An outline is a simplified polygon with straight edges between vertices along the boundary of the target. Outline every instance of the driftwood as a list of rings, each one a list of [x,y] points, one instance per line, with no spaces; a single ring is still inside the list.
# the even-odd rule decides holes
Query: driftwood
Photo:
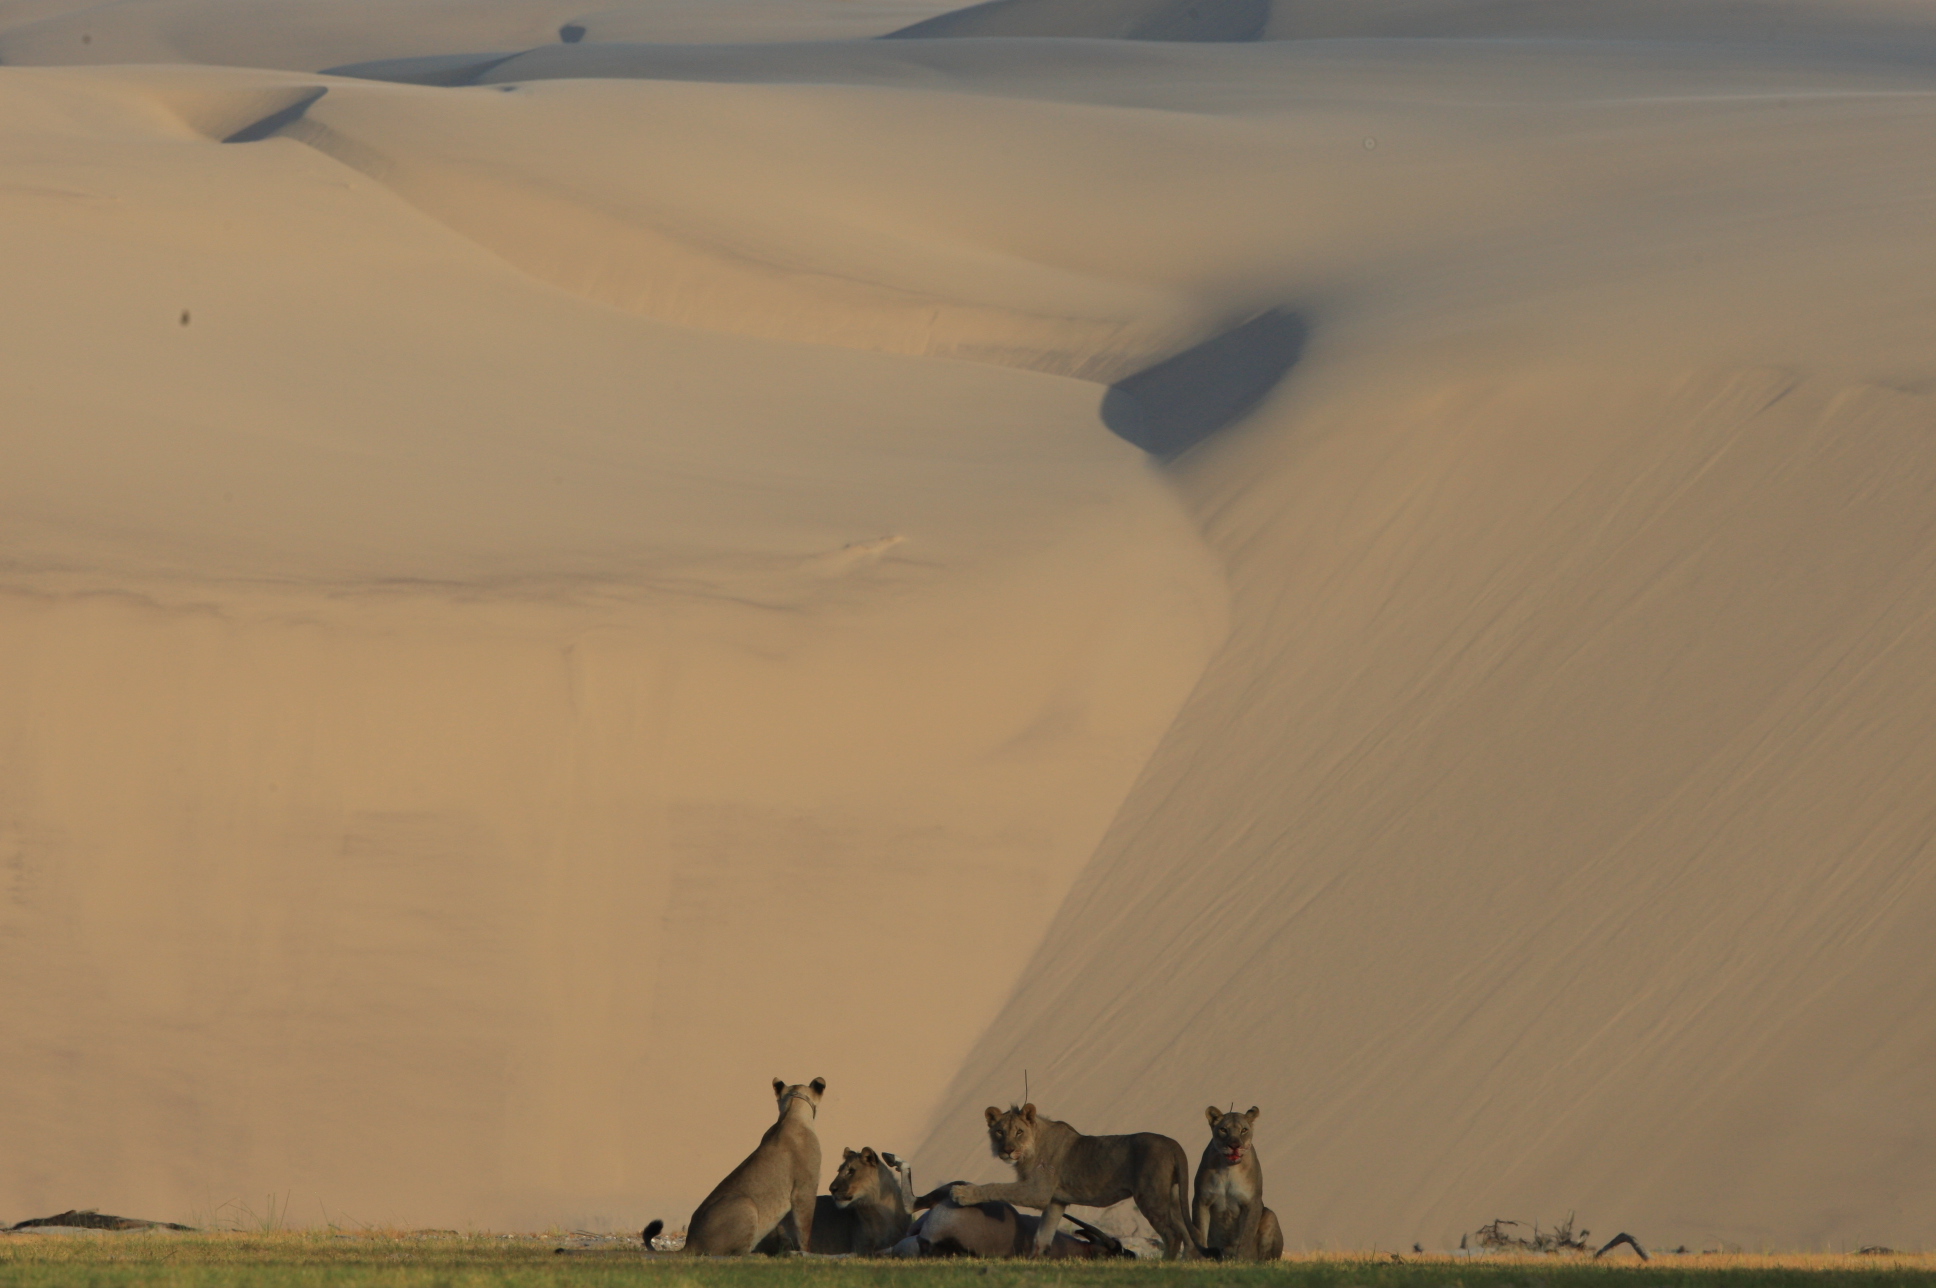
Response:
[[[6,1228],[15,1231],[39,1227],[65,1227],[125,1231],[129,1230],[164,1229],[189,1232],[193,1227],[179,1224],[105,1214],[93,1209],[67,1211],[53,1216],[24,1220]]]
[[[1642,1245],[1629,1233],[1621,1232],[1615,1236],[1594,1254],[1594,1259],[1598,1260],[1616,1247],[1625,1244],[1634,1250],[1642,1260],[1650,1260],[1649,1255]]]
[[[1542,1232],[1537,1223],[1533,1223],[1531,1238],[1510,1233],[1509,1229],[1521,1229],[1521,1223],[1498,1218],[1476,1231],[1479,1247],[1493,1250],[1514,1249],[1542,1253],[1566,1251],[1587,1251],[1586,1239],[1591,1232],[1585,1229],[1575,1232],[1573,1228],[1574,1214],[1570,1212],[1567,1219],[1553,1230]]]

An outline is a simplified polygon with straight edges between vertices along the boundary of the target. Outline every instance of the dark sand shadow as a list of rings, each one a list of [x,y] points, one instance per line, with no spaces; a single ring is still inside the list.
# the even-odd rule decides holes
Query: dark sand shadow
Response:
[[[1271,16],[1271,0],[987,0],[983,3],[944,13],[886,34],[891,39],[1022,37],[1090,38],[1198,42],[1239,42],[1259,39]]]
[[[466,87],[474,85],[479,77],[501,64],[528,52],[520,50],[507,53],[440,55],[387,59],[342,65],[325,69],[323,74],[360,79],[438,87]]]
[[[1101,414],[1105,425],[1120,437],[1164,461],[1173,459],[1250,414],[1300,360],[1309,338],[1309,325],[1295,312],[1275,308],[1194,347],[1114,383],[1103,396]]]
[[[249,143],[267,139],[302,117],[311,106],[329,91],[325,88],[316,88],[285,107],[233,132],[222,139],[222,143]]]

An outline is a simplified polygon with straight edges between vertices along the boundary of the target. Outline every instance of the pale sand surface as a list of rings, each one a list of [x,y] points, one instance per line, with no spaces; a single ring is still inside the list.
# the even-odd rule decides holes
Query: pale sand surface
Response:
[[[1261,1104],[1260,1151],[1291,1247],[1446,1246],[1493,1216],[1580,1220],[1666,1246],[1921,1246],[1936,1238],[1936,858],[1936,238],[1936,13],[1912,3],[1222,3],[1189,21],[1251,24],[1252,43],[1201,42],[1178,3],[1027,0],[942,21],[941,38],[866,41],[943,9],[864,0],[583,7],[477,0],[0,0],[0,210],[10,288],[0,330],[0,956],[11,1048],[0,1074],[0,1218],[86,1205],[180,1220],[274,1190],[297,1218],[502,1227],[679,1221],[770,1120],[769,1078],[829,1078],[822,1142],[912,1153],[918,1180],[1001,1175],[981,1143],[980,1107],[1021,1093],[1089,1131],[1163,1129],[1199,1151],[1205,1102]],[[1108,429],[1137,430],[1104,386],[1269,309],[1295,329],[1291,373],[1249,418],[1160,467]]]

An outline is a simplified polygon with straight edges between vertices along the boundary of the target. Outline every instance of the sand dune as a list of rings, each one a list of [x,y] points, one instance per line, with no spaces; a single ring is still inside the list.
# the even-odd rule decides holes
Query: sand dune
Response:
[[[1569,136],[1521,155],[1595,208],[1434,257],[1432,272],[1361,280],[1317,320],[1312,351],[1281,401],[1177,475],[1233,576],[1233,636],[1159,751],[1004,1015],[968,1065],[922,1153],[984,1170],[973,1110],[1012,1098],[1026,1066],[1040,1100],[1095,1131],[1133,1120],[1188,1134],[1195,1099],[1263,1101],[1266,1165],[1309,1240],[1446,1245],[1486,1210],[1554,1220],[1573,1210],[1674,1243],[1867,1241],[1883,1227],[1921,1235],[1928,1044],[1912,1034],[1932,984],[1920,929],[1932,898],[1920,651],[1932,548],[1920,514],[1930,479],[1929,252],[1912,229],[1926,191],[1880,159],[1913,145],[1928,99],[1853,88],[1806,100],[1723,92],[1575,106]],[[1381,154],[1406,132],[1376,131]]]
[[[898,38],[1046,37],[1180,41],[1227,41],[1362,38],[1465,38],[1590,37],[1602,39],[1737,42],[1763,45],[1802,41],[1888,41],[1908,35],[1926,36],[1936,22],[1926,6],[1913,0],[1547,0],[1365,0],[1347,5],[1317,0],[989,0],[984,3],[931,17],[888,34]]]
[[[1094,386],[985,365],[934,363],[677,331],[536,283],[351,169],[293,141],[214,142],[311,87],[251,74],[162,69],[141,74],[8,71],[7,226],[38,249],[8,322],[10,460],[6,480],[6,968],[23,1042],[9,1062],[10,1209],[78,1190],[202,1215],[280,1176],[303,1218],[534,1224],[621,1219],[686,1201],[667,1159],[712,1160],[708,1113],[758,1114],[760,1085],[722,1072],[806,1060],[846,1089],[849,1127],[911,1140],[927,1101],[965,1053],[1220,634],[1220,576],[1136,450],[1097,428]],[[1000,965],[929,1021],[902,1020],[891,1059],[825,1015],[918,1010],[926,983],[869,969],[794,993],[844,925],[862,957],[995,952]],[[978,872],[982,889],[936,898],[911,873]],[[113,379],[50,378],[90,352],[113,356]],[[1015,884],[1041,896],[1032,911],[1005,908]]]
[[[200,1220],[273,1189],[306,1221],[622,1226],[686,1211],[764,1122],[767,1078],[828,1076],[823,1141],[910,1151],[922,1177],[999,1175],[979,1142],[979,1108],[1020,1092],[1088,1130],[1165,1129],[1196,1150],[1205,1101],[1255,1102],[1271,1196],[1292,1246],[1446,1243],[1493,1216],[1581,1219],[1653,1241],[1785,1246],[1930,1240],[1932,836],[1929,726],[1936,404],[1936,192],[1925,176],[1936,98],[1922,6],[1888,3],[1198,5],[1009,0],[924,21],[897,2],[623,6],[5,0],[0,27],[0,225],[19,252],[0,334],[0,960],[19,1038],[0,1082],[0,1211],[100,1207]]]
[[[340,64],[388,58],[445,56],[479,49],[516,50],[565,40],[752,41],[870,37],[949,8],[945,0],[766,0],[643,0],[590,8],[582,0],[343,0],[43,0],[0,0],[0,65],[192,63],[309,71]]]
[[[1527,3],[1523,0],[1372,0],[1347,6],[1303,0],[1273,0],[1262,39],[1359,38],[1506,38],[1555,37],[1747,44],[1763,48],[1822,41],[1870,43],[1872,53],[1885,53],[1879,42],[1928,33],[1936,23],[1927,6],[1912,0],[1555,0],[1549,3]],[[1032,0],[1050,5],[1060,0]]]
[[[594,300],[690,326],[904,353],[980,359],[1062,373],[1114,378],[1148,363],[1216,326],[1215,312],[1171,291],[1040,262],[1004,197],[974,183],[975,169],[909,189],[904,146],[916,137],[950,136],[956,155],[1024,134],[1027,123],[1010,107],[922,100],[887,111],[879,94],[831,90],[754,93],[695,85],[553,81],[496,95],[370,90],[323,99],[284,133],[374,178],[422,211],[544,281]],[[494,140],[489,160],[457,152],[453,143],[486,134]],[[791,191],[785,206],[759,199],[776,178]],[[618,152],[636,160],[632,167],[600,168],[596,159]],[[1087,132],[1104,136],[1109,122],[1096,119]],[[721,154],[744,159],[721,168]]]
[[[954,9],[943,0],[637,0],[588,11],[579,0],[534,0],[481,4],[474,0],[123,0],[0,0],[0,65],[195,63],[308,71],[384,60],[480,58],[560,45],[836,43],[886,35],[897,39],[1032,38],[1205,42],[1363,39],[1554,38],[1745,44],[1764,49],[1828,46],[1857,49],[1867,57],[1915,57],[1902,43],[1927,46],[1936,22],[1921,0],[1551,0],[1370,0],[1346,5],[1300,0],[1000,0]]]

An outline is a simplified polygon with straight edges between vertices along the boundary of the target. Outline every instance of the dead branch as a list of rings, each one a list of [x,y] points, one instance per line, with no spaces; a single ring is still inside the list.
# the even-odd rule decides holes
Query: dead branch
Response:
[[[1642,1260],[1650,1260],[1649,1255],[1642,1245],[1629,1233],[1621,1232],[1615,1236],[1594,1254],[1594,1259],[1597,1260],[1603,1257],[1614,1248],[1624,1243],[1632,1248]]]

